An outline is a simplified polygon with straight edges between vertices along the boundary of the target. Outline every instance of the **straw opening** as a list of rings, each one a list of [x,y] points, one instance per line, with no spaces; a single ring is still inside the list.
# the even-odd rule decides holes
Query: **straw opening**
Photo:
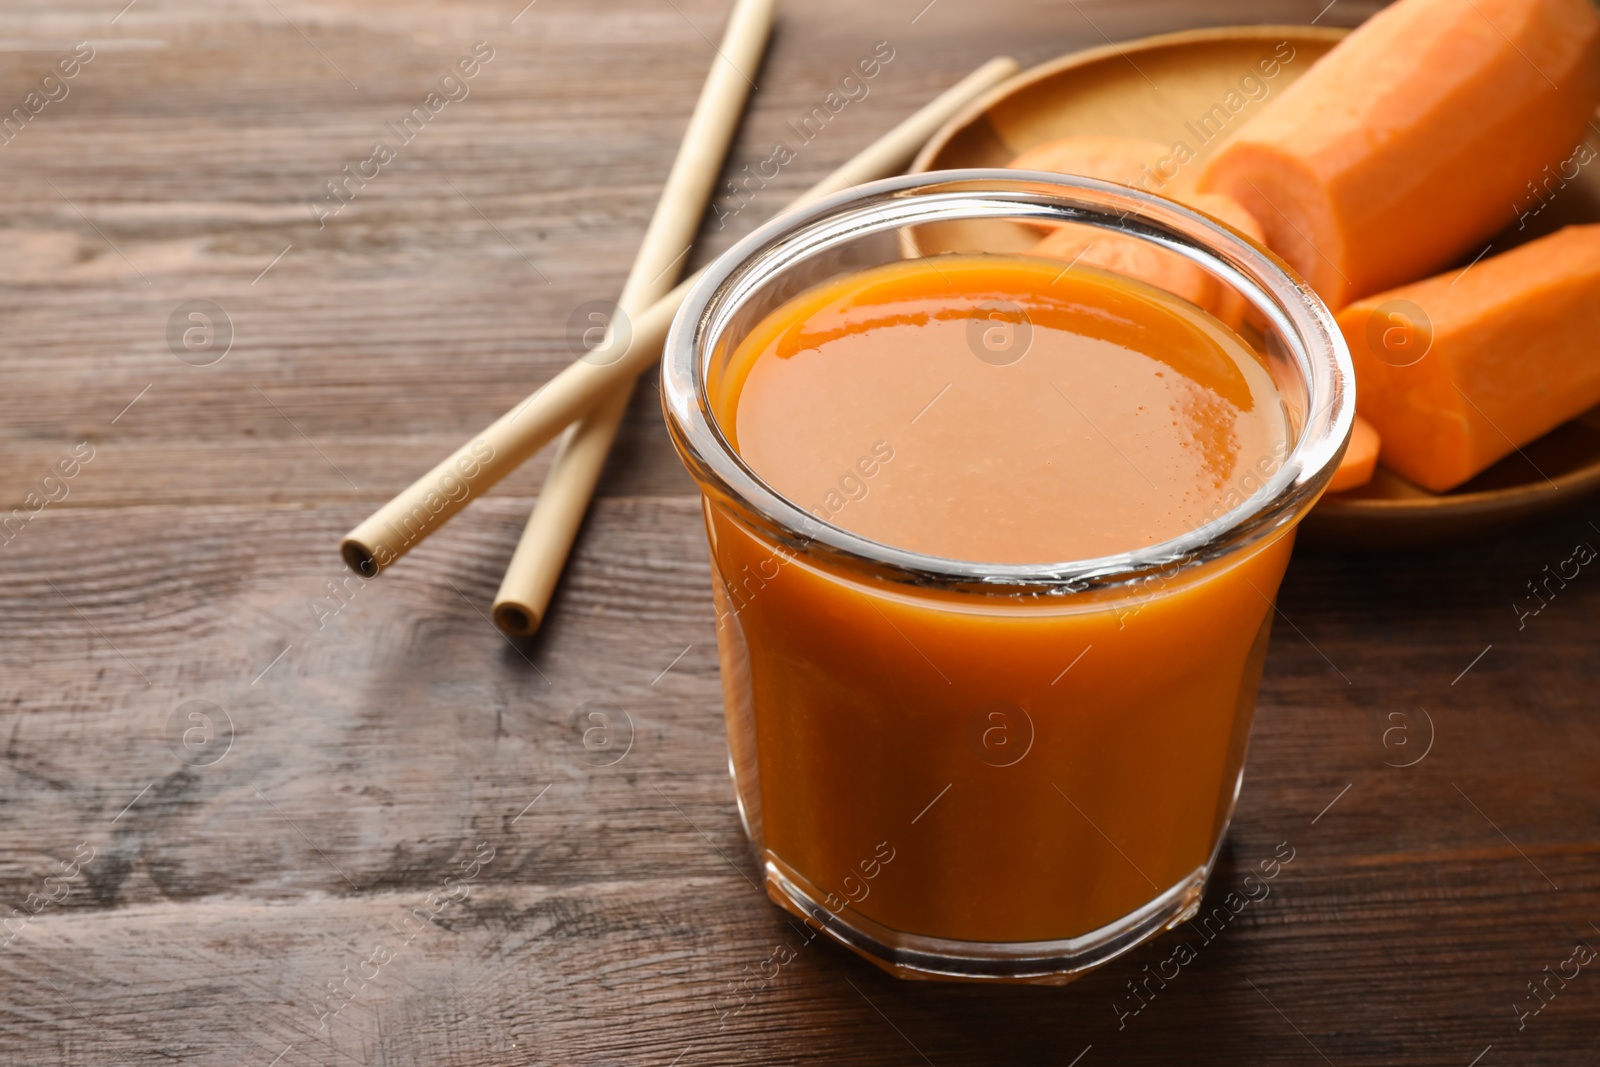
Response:
[[[365,546],[351,539],[347,538],[341,542],[340,549],[341,557],[350,569],[363,577],[369,578],[377,576],[379,568],[372,551]]]

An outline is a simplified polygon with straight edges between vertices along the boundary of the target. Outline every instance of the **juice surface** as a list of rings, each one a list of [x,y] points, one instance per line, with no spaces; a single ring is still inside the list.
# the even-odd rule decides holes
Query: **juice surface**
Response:
[[[1271,377],[1250,348],[1210,316],[1168,294],[1092,269],[1011,256],[947,256],[896,263],[832,281],[798,296],[769,316],[738,346],[712,393],[718,421],[743,460],[772,488],[825,520],[881,542],[940,557],[999,563],[1047,563],[1112,554],[1171,539],[1228,510],[1220,507],[1245,471],[1275,470],[1285,451],[1286,419]]]

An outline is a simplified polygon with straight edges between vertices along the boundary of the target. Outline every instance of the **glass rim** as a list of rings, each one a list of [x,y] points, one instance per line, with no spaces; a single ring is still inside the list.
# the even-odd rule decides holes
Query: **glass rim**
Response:
[[[781,214],[736,243],[702,272],[675,317],[664,344],[661,401],[674,444],[703,491],[710,485],[761,531],[781,542],[894,582],[939,588],[1062,593],[1122,585],[1150,574],[1218,559],[1297,521],[1322,492],[1342,457],[1354,418],[1354,373],[1348,350],[1331,311],[1287,264],[1222,223],[1177,202],[1117,184],[1069,175],[1005,169],[963,169],[908,175],[872,182]],[[1172,538],[1122,553],[1047,563],[993,563],[934,556],[887,544],[826,522],[766,484],[737,454],[712,413],[707,387],[711,361],[732,318],[766,281],[809,258],[854,240],[919,224],[985,218],[1084,223],[1138,237],[1182,255],[1239,292],[1274,329],[1298,370],[1306,396],[1304,422],[1278,469],[1235,506]]]

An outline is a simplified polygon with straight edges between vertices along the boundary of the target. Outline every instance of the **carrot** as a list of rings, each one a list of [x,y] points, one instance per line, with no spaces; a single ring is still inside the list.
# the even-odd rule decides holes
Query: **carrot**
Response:
[[[1216,286],[1212,279],[1201,267],[1179,255],[1139,238],[1080,224],[1066,224],[1058,227],[1035,246],[1032,254],[1095,267],[1138,280],[1202,307],[1215,295]]]
[[[1013,169],[1034,170],[1093,178],[1148,189],[1149,169],[1167,153],[1158,143],[1130,137],[1102,135],[1074,135],[1040,143],[1015,157],[1006,167]],[[1081,250],[1084,243],[1069,245],[1064,237],[1053,249],[1038,250],[1036,254],[1052,256],[1065,249],[1069,260]],[[1130,247],[1119,262],[1151,262],[1151,257],[1133,254]],[[1027,223],[1031,227],[1048,233],[1059,227],[1051,223]],[[1119,266],[1087,260],[1088,265],[1105,267],[1125,273]]]
[[[1237,200],[1224,194],[1208,193],[1190,193],[1179,196],[1180,201],[1231,226],[1260,245],[1267,245],[1264,229],[1254,215]],[[1220,320],[1237,330],[1243,322],[1247,308],[1244,297],[1217,280],[1211,279],[1212,295],[1202,304]]]
[[[1066,260],[1128,276],[1169,292],[1207,310],[1235,330],[1242,322],[1246,306],[1244,298],[1219,282],[1193,262],[1142,239],[1078,224],[1061,225],[1035,246],[1032,254]],[[1259,243],[1263,242],[1261,227],[1244,207],[1230,197],[1217,194],[1189,194],[1182,199],[1184,203],[1231,225]]]
[[[1078,262],[1128,276],[1170,292],[1210,311],[1234,329],[1242,323],[1246,305],[1242,297],[1228,290],[1194,263],[1139,239],[1075,225],[1053,226],[1053,232],[1036,246],[1033,254]],[[1151,167],[1168,152],[1156,142],[1121,136],[1079,135],[1047,141],[1019,155],[1008,164],[1009,168],[1035,170],[1084,176],[1150,190]],[[1266,244],[1264,231],[1251,212],[1235,198],[1221,194],[1188,193],[1175,198],[1238,229],[1258,243]],[[1157,177],[1158,187],[1167,184]]]
[[[1179,201],[1233,227],[1259,244],[1266,245],[1265,232],[1258,219],[1238,200],[1225,194],[1205,193],[1191,193],[1176,196]]]
[[[1401,0],[1376,14],[1237,130],[1220,146],[1199,177],[1197,189],[1233,195],[1262,222],[1271,248],[1290,263],[1335,310],[1356,299],[1436,272],[1465,256],[1512,221],[1530,179],[1572,151],[1600,99],[1600,15],[1590,0]]]
[[[1354,420],[1351,438],[1345,453],[1328,486],[1328,492],[1338,492],[1358,487],[1370,481],[1374,473],[1380,450],[1380,437],[1376,430],[1364,419],[1357,415]]]
[[[1044,171],[1082,176],[1144,188],[1150,168],[1168,154],[1168,150],[1157,143],[1136,138],[1116,136],[1078,135],[1044,142],[1024,152],[1007,164],[1008,168]]]
[[[1356,368],[1358,409],[1382,437],[1382,463],[1429,490],[1443,492],[1461,484],[1513,451],[1600,402],[1600,361],[1595,350],[1600,334],[1600,225],[1574,226],[1460,270],[1369,297],[1346,308],[1337,318]]]

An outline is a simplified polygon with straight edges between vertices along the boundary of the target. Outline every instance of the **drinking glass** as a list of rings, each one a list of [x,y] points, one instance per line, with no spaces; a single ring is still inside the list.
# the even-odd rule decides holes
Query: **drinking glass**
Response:
[[[1211,217],[1159,197],[1097,180],[1029,172],[976,169],[878,181],[769,222],[716,261],[689,295],[664,346],[663,403],[672,439],[701,491],[709,542],[730,764],[739,812],[771,898],[839,942],[898,976],[1062,983],[1193,915],[1235,807],[1276,596],[1298,524],[1326,487],[1350,436],[1354,405],[1350,358],[1330,313],[1282,262]],[[1240,458],[1233,485],[1206,521],[1174,538],[1114,555],[1033,565],[936,558],[875,541],[829,522],[769,488],[728,442],[711,402],[736,347],[758,322],[794,296],[834,277],[894,261],[953,251],[1018,253],[1060,223],[1151,243],[1198,265],[1247,309],[1239,333],[1274,379],[1289,433],[1277,455]],[[983,345],[1004,344],[1007,328],[1025,329],[1001,308],[980,324]]]

